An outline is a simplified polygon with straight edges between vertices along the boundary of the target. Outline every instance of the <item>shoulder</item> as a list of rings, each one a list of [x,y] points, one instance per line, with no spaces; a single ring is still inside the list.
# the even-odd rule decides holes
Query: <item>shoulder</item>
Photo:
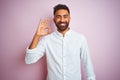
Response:
[[[87,45],[87,39],[85,35],[81,33],[73,31],[71,32],[74,34],[74,38],[78,41],[78,45],[80,41],[80,45],[82,42],[82,45]]]
[[[85,39],[85,35],[79,32],[72,30],[71,29],[71,33],[73,36],[74,37],[82,39]]]

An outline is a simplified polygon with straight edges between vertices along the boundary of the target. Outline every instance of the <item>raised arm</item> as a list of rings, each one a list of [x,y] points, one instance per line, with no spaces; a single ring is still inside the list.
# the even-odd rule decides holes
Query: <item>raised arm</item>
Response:
[[[50,19],[42,19],[44,20],[40,20],[38,27],[32,41],[29,47],[29,49],[32,49],[36,47],[38,43],[40,37],[44,36],[49,34],[51,30],[50,31],[50,27],[48,27],[48,22],[49,24]]]
[[[50,27],[48,27],[48,25],[49,19],[45,19],[40,21],[37,29],[34,36],[32,41],[30,45],[26,50],[26,54],[25,59],[26,64],[31,64],[37,62],[44,54],[44,49],[42,45],[39,45],[38,47],[38,42],[40,37],[44,36],[50,33]]]

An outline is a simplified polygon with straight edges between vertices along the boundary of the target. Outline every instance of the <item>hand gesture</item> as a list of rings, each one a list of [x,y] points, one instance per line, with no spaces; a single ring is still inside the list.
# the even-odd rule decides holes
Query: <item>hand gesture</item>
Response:
[[[37,36],[43,36],[48,35],[51,31],[50,26],[49,28],[48,24],[50,21],[50,19],[42,19],[44,20],[40,20],[36,33]]]

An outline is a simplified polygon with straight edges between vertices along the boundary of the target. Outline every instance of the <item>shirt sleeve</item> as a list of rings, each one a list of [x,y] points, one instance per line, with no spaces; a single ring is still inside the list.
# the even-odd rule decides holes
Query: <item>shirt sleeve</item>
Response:
[[[92,63],[90,57],[88,46],[86,39],[83,35],[82,37],[82,41],[81,54],[81,60],[83,64],[85,71],[84,69],[87,80],[95,80],[95,76]]]
[[[28,46],[26,50],[25,63],[27,64],[31,64],[36,62],[44,55],[45,51],[45,40],[43,39],[41,39],[38,43],[37,47],[33,49],[28,49]]]

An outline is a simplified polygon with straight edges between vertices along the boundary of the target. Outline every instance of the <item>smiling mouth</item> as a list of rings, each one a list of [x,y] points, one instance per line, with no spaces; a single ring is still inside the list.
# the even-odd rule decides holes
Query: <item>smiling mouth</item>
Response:
[[[67,25],[64,23],[59,24],[62,26],[63,26]]]

